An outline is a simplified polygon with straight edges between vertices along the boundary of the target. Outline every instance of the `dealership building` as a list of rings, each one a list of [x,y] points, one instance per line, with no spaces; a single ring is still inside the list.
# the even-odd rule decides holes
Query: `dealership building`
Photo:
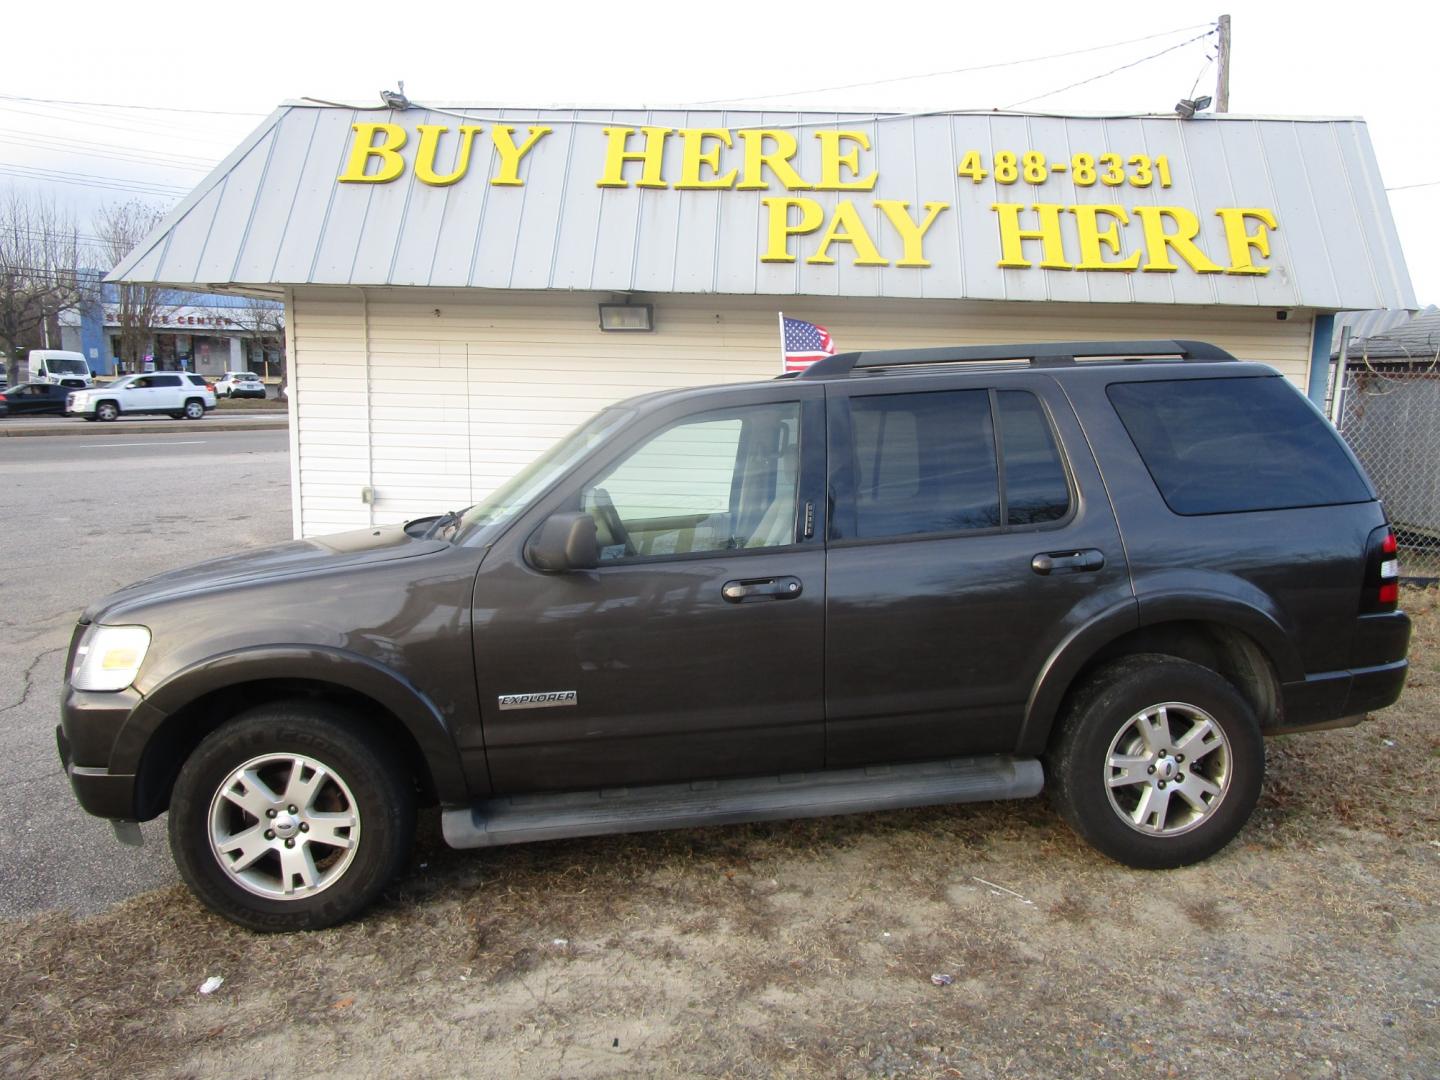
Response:
[[[839,350],[1075,339],[1184,338],[1212,341],[1241,357],[1272,364],[1317,401],[1326,393],[1335,312],[1416,306],[1366,125],[1355,119],[1195,116],[1078,117],[985,112],[911,114],[636,110],[521,110],[476,106],[357,109],[302,103],[281,106],[112,273],[111,279],[284,300],[289,354],[294,532],[302,536],[395,521],[475,502],[599,407],[648,390],[773,377],[783,370],[778,313],[826,326]]]

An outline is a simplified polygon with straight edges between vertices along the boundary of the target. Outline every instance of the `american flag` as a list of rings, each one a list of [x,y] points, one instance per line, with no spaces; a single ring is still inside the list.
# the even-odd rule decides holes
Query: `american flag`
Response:
[[[837,350],[829,332],[825,327],[802,320],[782,316],[784,367],[785,372],[803,371],[816,361],[835,354]]]

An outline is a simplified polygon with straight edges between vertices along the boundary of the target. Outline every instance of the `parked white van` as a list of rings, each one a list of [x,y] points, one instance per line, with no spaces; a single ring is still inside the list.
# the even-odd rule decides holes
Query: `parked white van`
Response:
[[[91,387],[94,381],[85,357],[79,352],[56,350],[31,350],[27,357],[29,381],[49,383],[80,389]]]

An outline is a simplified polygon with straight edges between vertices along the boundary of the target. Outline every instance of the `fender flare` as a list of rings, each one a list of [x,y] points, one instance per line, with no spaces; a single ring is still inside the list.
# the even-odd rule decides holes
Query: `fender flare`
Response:
[[[137,772],[153,734],[177,712],[206,694],[251,682],[291,679],[324,683],[364,695],[381,705],[397,718],[418,745],[441,802],[467,803],[470,799],[453,736],[442,713],[427,696],[404,677],[370,658],[330,646],[294,644],[257,646],[219,654],[172,673],[150,691],[123,724],[112,748],[110,771]]]
[[[1220,624],[1250,637],[1270,662],[1280,683],[1303,680],[1306,674],[1297,648],[1274,613],[1229,596],[1208,593],[1149,593],[1134,604],[1109,609],[1068,635],[1047,658],[1027,703],[1017,753],[1042,754],[1065,696],[1078,673],[1105,647],[1134,630],[1170,622],[1203,622]]]

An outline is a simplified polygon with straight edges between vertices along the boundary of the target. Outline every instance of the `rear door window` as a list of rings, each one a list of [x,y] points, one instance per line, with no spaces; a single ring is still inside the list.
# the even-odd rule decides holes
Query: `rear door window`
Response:
[[[1281,376],[1269,377],[1112,383],[1106,391],[1167,505],[1178,515],[1199,515],[1368,502],[1372,493],[1333,429]]]
[[[1067,517],[1071,503],[1069,480],[1048,417],[1037,396],[1027,391],[977,389],[885,395],[858,395],[850,399],[854,487],[853,536],[871,539],[1041,525]]]

